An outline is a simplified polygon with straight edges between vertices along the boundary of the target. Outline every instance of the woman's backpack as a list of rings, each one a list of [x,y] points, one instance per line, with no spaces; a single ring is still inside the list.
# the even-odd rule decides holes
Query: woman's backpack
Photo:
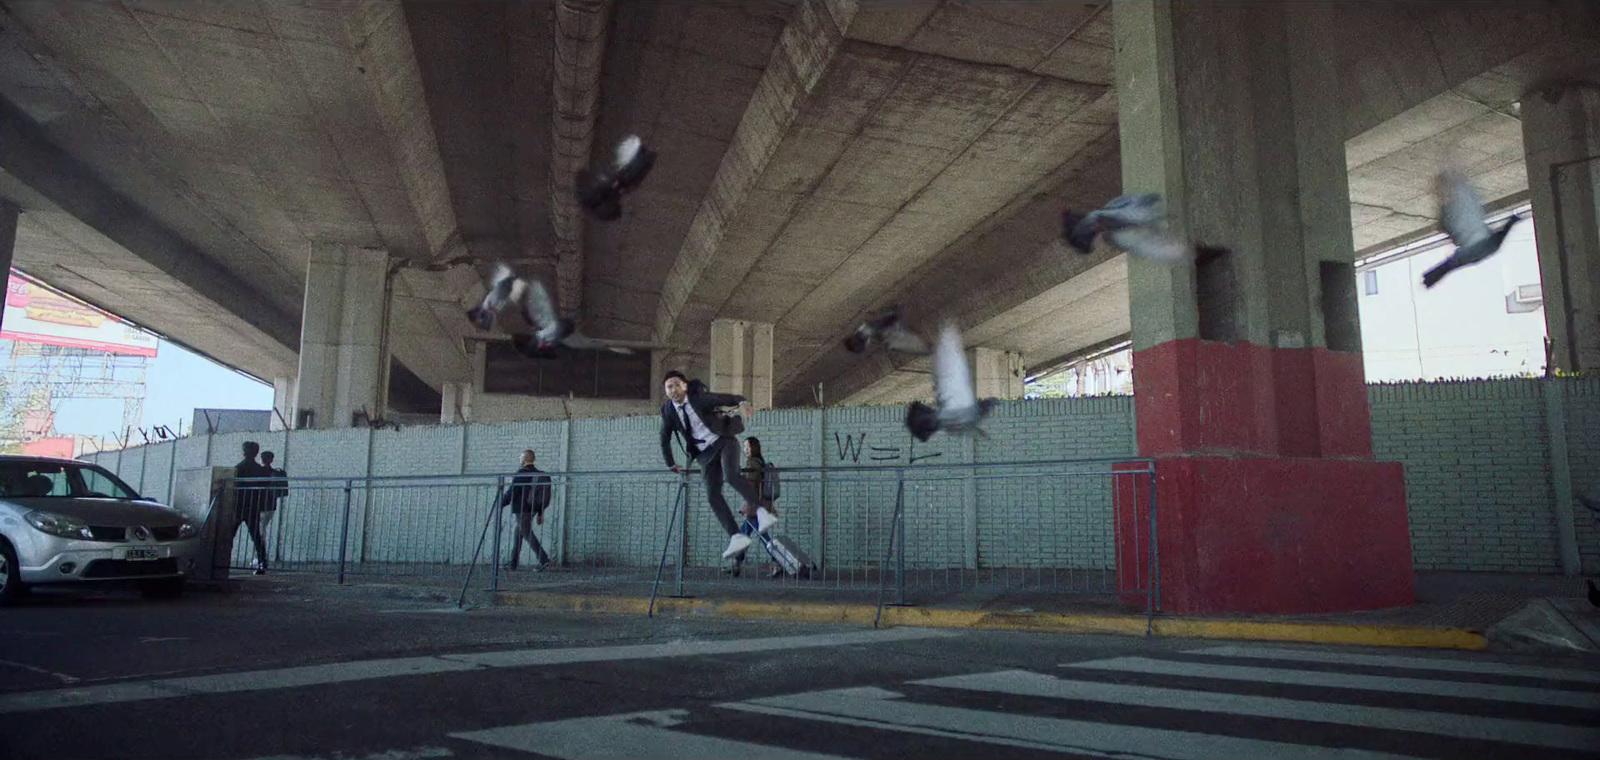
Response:
[[[763,500],[770,501],[778,499],[781,493],[781,486],[778,467],[770,463],[765,463],[763,468],[761,494]]]

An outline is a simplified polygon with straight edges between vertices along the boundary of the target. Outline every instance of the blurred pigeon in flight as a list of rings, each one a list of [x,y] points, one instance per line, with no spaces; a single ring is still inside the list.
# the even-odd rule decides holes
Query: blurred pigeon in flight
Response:
[[[614,221],[621,216],[621,197],[637,188],[650,171],[657,154],[634,135],[629,135],[616,146],[613,166],[593,170],[586,168],[576,172],[575,193],[581,205],[599,220]]]
[[[602,349],[621,354],[633,354],[633,349],[614,345],[604,341],[588,337],[578,332],[574,318],[559,316],[554,300],[542,281],[534,279],[528,281],[525,297],[522,301],[523,316],[535,330],[533,341],[535,350],[546,354],[559,344],[577,350]]]
[[[490,281],[489,288],[480,305],[468,310],[467,315],[470,321],[480,329],[486,331],[492,330],[497,317],[512,303],[522,299],[525,289],[525,284],[522,278],[516,276],[511,267],[503,263],[497,263]]]
[[[1080,216],[1068,209],[1062,213],[1063,235],[1066,242],[1081,253],[1091,253],[1095,237],[1103,234],[1111,245],[1130,254],[1165,264],[1177,264],[1189,258],[1192,249],[1184,242],[1164,230],[1165,214],[1164,201],[1158,193],[1117,196],[1102,208]]]
[[[920,355],[927,355],[930,351],[925,340],[905,326],[901,317],[899,306],[895,304],[882,314],[858,326],[854,332],[843,341],[847,349],[858,354],[863,353],[872,346],[882,343],[889,351]]]
[[[1513,215],[1497,230],[1491,231],[1486,222],[1482,200],[1465,176],[1454,170],[1446,170],[1439,174],[1436,181],[1436,190],[1440,204],[1440,224],[1456,247],[1455,251],[1441,263],[1426,272],[1423,277],[1424,286],[1431,289],[1447,274],[1453,270],[1480,262],[1498,251],[1512,227],[1523,218],[1520,214]]]
[[[937,410],[917,400],[908,407],[905,424],[915,438],[925,442],[935,433],[942,430],[951,435],[975,433],[987,440],[987,436],[977,425],[991,410],[998,400],[991,398],[979,400],[976,396],[972,370],[966,361],[960,333],[954,324],[948,323],[941,330],[933,356],[935,389],[938,406]]]

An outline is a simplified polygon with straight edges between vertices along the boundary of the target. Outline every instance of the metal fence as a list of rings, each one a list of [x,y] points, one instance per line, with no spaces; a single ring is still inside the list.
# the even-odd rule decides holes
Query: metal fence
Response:
[[[516,517],[500,504],[515,474],[353,479],[291,478],[280,499],[271,490],[285,483],[243,479],[232,483],[240,502],[272,506],[259,521],[269,568],[328,573],[339,577],[422,577],[468,583],[475,577],[492,590],[558,585],[636,583],[678,596],[703,586],[876,592],[884,602],[906,603],[919,593],[1020,591],[1115,595],[1153,611],[1159,605],[1154,470],[1149,459],[1121,459],[927,466],[784,469],[773,534],[783,535],[810,555],[810,571],[799,576],[780,573],[759,541],[751,545],[737,575],[721,556],[730,539],[710,508],[699,472],[549,472],[552,501],[533,531],[554,562],[549,572],[529,572],[536,559],[527,544],[519,548],[523,569],[513,572],[505,566],[518,547]],[[232,567],[248,571],[258,559],[246,518],[234,534]],[[723,488],[737,520],[742,502],[731,487]]]

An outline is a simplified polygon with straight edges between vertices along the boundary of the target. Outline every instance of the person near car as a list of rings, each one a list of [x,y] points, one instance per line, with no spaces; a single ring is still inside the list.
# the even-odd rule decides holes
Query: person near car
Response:
[[[262,481],[241,483],[236,493],[234,532],[242,525],[247,529],[257,556],[254,566],[256,575],[264,575],[267,569],[267,553],[262,521],[270,487]],[[243,458],[235,467],[235,478],[244,479],[270,478],[273,471],[256,460],[261,448],[256,441],[245,441],[242,447]]]

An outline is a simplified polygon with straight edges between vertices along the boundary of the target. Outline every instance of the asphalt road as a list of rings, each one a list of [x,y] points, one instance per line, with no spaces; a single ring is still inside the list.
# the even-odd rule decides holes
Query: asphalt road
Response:
[[[1600,749],[1600,666],[1578,659],[980,631],[888,629],[743,621],[576,615],[514,609],[461,611],[433,601],[380,598],[337,589],[267,594],[197,594],[169,603],[148,603],[131,596],[43,596],[22,607],[0,610],[0,758],[335,758],[728,757],[1392,757],[1564,757]]]

